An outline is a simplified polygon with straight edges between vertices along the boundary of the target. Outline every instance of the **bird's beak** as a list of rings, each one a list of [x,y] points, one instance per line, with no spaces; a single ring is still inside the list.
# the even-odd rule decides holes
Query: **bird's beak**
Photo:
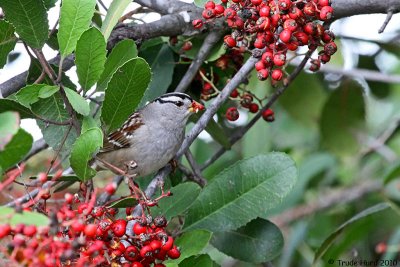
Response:
[[[201,104],[195,101],[193,101],[191,106],[189,107],[189,111],[195,113],[196,113],[200,110],[204,110],[204,106]]]

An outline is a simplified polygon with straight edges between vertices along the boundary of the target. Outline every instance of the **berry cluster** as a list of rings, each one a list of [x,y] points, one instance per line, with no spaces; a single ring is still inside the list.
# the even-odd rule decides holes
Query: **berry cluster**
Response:
[[[95,206],[96,200],[96,194],[92,193],[90,198],[81,197],[77,194],[66,193],[62,206],[55,209],[47,209],[46,213],[50,219],[50,226],[40,227],[28,224],[18,224],[14,226],[7,224],[0,225],[0,237],[3,243],[7,243],[0,252],[6,257],[22,266],[48,267],[63,266],[92,267],[90,266],[155,267],[164,267],[163,261],[169,258],[175,259],[180,257],[180,251],[174,244],[174,240],[166,231],[167,221],[165,217],[159,216],[153,218],[149,215],[135,217],[131,215],[132,208],[127,208],[125,216],[116,217],[118,209],[105,206]],[[109,194],[114,194],[116,188],[114,184],[109,184],[104,191]]]
[[[203,19],[192,20],[193,27],[200,28],[206,23],[212,23],[218,18],[222,18],[231,30],[231,34],[224,36],[224,45],[231,51],[242,54],[254,48],[261,49],[262,53],[260,59],[255,65],[257,76],[260,80],[267,80],[270,76],[272,85],[284,80],[286,75],[285,68],[289,62],[288,53],[297,51],[299,47],[307,46],[311,49],[321,48],[316,59],[311,59],[309,70],[318,71],[322,62],[324,64],[330,61],[331,56],[336,52],[337,47],[334,41],[335,37],[333,33],[323,27],[322,23],[332,17],[333,9],[330,4],[330,0],[222,0],[222,4],[217,4],[213,1],[208,1],[205,5],[202,15]],[[258,106],[247,99],[248,95],[240,96],[240,102],[243,107],[248,108],[250,112],[257,112]],[[238,116],[238,111],[231,107],[226,114],[227,120],[235,120]],[[216,66],[227,66],[230,57],[225,55],[217,61]],[[268,121],[272,121],[271,110],[262,118]],[[243,101],[250,105],[243,105]]]

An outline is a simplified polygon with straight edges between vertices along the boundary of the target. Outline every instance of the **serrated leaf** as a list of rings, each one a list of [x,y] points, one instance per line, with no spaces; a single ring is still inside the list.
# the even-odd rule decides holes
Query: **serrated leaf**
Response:
[[[277,226],[266,220],[258,218],[250,222],[244,226],[236,230],[223,232],[215,232],[210,243],[216,248],[227,255],[245,262],[258,263],[266,262],[271,260],[278,256],[282,251],[284,242],[282,233]]]
[[[179,267],[218,267],[219,265],[212,260],[209,255],[205,254],[201,254],[203,255],[196,256],[192,256],[182,261],[179,265]]]
[[[36,212],[24,211],[20,213],[17,213],[13,208],[5,207],[0,207],[0,224],[10,224],[11,226],[15,226],[18,224],[30,225],[41,226],[45,226],[49,225],[49,221],[50,222],[48,217],[40,213]]]
[[[322,244],[318,249],[314,257],[313,266],[316,266],[317,262],[325,253],[328,249],[333,243],[347,227],[351,225],[355,222],[360,220],[368,216],[384,210],[390,207],[390,204],[386,203],[380,203],[362,211],[354,216],[350,219],[337,228]]]
[[[121,0],[117,1],[112,1],[110,6],[109,7],[105,18],[102,25],[101,30],[101,31],[107,41],[114,27],[117,23],[119,18],[122,16],[124,11],[127,7],[132,1],[130,0]]]
[[[9,111],[1,113],[0,114],[0,151],[2,151],[5,147],[11,140],[14,134],[16,134],[19,128],[20,122],[19,114],[16,112]]]
[[[6,170],[23,159],[26,154],[28,153],[32,146],[33,140],[32,136],[24,130],[20,128],[16,134],[12,138],[10,142],[8,142],[4,149],[0,153],[0,165],[4,171]]]
[[[165,93],[172,81],[173,74],[175,65],[173,55],[171,50],[167,44],[161,44],[161,45],[149,48],[145,50],[141,50],[140,55],[142,57],[148,62],[151,68],[152,74],[152,78],[148,88],[145,93],[139,105],[140,106],[144,106],[147,102],[152,100]]]
[[[181,249],[181,255],[178,259],[165,261],[168,263],[172,261],[178,264],[185,259],[198,254],[207,246],[211,238],[212,234],[211,232],[203,230],[194,230],[185,233],[176,239],[174,243],[177,246]]]
[[[85,116],[89,115],[90,109],[89,104],[83,97],[73,90],[65,87],[64,89],[67,97],[71,105],[76,112]]]
[[[129,197],[119,200],[116,201],[110,204],[108,207],[113,208],[120,208],[135,207],[138,203],[137,199],[136,199],[133,197]]]
[[[214,232],[219,231],[226,231],[235,229],[262,215],[267,211],[277,206],[290,191],[296,183],[297,175],[297,170],[293,161],[290,157],[283,153],[274,153],[265,154],[237,162],[214,177],[212,181],[204,188],[195,202],[191,207],[186,218],[183,230],[196,229],[206,229]]]
[[[141,58],[134,58],[127,62],[116,71],[109,83],[105,94],[105,98],[103,104],[101,117],[107,126],[107,130],[110,131],[114,130],[120,126],[127,119],[130,114],[132,114],[139,103],[150,81],[150,69],[146,61]]]
[[[33,85],[28,85],[22,88],[17,92],[16,97],[19,102],[25,106],[29,108],[30,108],[30,105],[39,101],[39,98],[46,98],[51,96],[55,93],[58,92],[59,88],[58,86],[52,86],[45,84],[31,84]]]
[[[152,208],[151,210],[153,215],[163,214],[169,221],[173,217],[184,213],[193,203],[199,194],[201,189],[199,185],[195,183],[191,182],[182,183],[170,189],[172,196],[163,198],[158,202],[158,206]]]
[[[41,48],[44,44],[48,37],[48,29],[49,29],[47,16],[47,12],[42,0],[0,0],[0,4],[5,14],[6,19],[12,23],[14,27],[20,38],[26,42],[30,46],[37,48]]]
[[[86,181],[93,177],[97,173],[92,168],[88,166],[88,163],[92,158],[96,151],[102,146],[103,140],[103,135],[102,131],[98,128],[91,128],[85,132],[80,135],[75,142],[72,148],[70,159],[71,166],[75,173],[82,181]]]
[[[106,60],[106,43],[104,38],[100,31],[93,27],[83,33],[79,39],[77,43],[75,55],[75,61],[77,69],[77,73],[80,84],[85,91],[90,89],[98,80],[100,76],[104,69],[104,64]]]
[[[359,148],[359,144],[357,140],[357,133],[365,128],[365,105],[363,93],[363,90],[359,84],[354,81],[347,80],[343,82],[341,86],[332,93],[324,107],[321,116],[320,129],[322,140],[322,144],[336,154],[341,155],[351,155],[357,152]]]
[[[130,39],[126,39],[116,44],[116,46],[112,50],[106,61],[104,70],[100,77],[98,81],[96,91],[104,91],[107,87],[108,84],[116,70],[127,62],[133,58],[137,57],[137,50],[136,45],[134,41]]]
[[[60,13],[60,21],[59,26],[58,39],[60,50],[62,57],[65,57],[72,53],[75,50],[77,42],[83,32],[88,29],[95,9],[96,0],[63,0]]]
[[[21,119],[28,118],[35,118],[35,117],[31,110],[22,105],[16,101],[8,99],[0,99],[0,112],[11,111],[15,111],[19,113],[21,117]]]
[[[0,20],[0,70],[6,64],[8,55],[14,48],[16,43],[17,39],[14,33],[14,27],[9,23],[3,20]]]
[[[70,150],[73,143],[77,137],[77,134],[75,130],[71,130],[70,126],[64,125],[66,126],[47,124],[40,120],[36,120],[38,125],[42,132],[44,138],[47,144],[54,149],[59,149],[63,139],[68,133],[68,135],[61,151],[61,154],[64,155],[68,154]],[[32,105],[32,111],[36,114],[43,118],[53,121],[60,122],[64,122],[70,119],[68,112],[64,109],[64,103],[60,95],[61,94],[55,94],[50,97],[43,99],[38,99],[40,100]]]

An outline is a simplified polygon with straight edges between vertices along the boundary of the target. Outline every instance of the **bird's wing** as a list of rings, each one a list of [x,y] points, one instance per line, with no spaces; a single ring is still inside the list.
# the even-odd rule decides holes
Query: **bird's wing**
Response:
[[[113,132],[109,134],[103,143],[103,148],[98,152],[102,153],[116,150],[129,147],[131,143],[131,139],[134,133],[134,131],[144,124],[140,113],[136,112],[137,113],[132,114],[129,118],[120,128]]]

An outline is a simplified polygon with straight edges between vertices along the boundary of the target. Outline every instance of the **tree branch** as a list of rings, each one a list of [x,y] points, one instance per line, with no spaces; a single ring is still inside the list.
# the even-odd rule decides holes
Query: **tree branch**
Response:
[[[396,0],[382,0],[378,1],[372,0],[332,0],[332,6],[334,10],[333,16],[334,15],[334,20],[355,15],[367,14],[380,13],[387,13],[390,8],[396,13],[400,11],[400,1]]]
[[[178,13],[182,11],[190,11],[195,9],[194,5],[180,1],[176,0],[136,0],[135,2],[141,5],[149,8],[163,15],[168,14]]]

